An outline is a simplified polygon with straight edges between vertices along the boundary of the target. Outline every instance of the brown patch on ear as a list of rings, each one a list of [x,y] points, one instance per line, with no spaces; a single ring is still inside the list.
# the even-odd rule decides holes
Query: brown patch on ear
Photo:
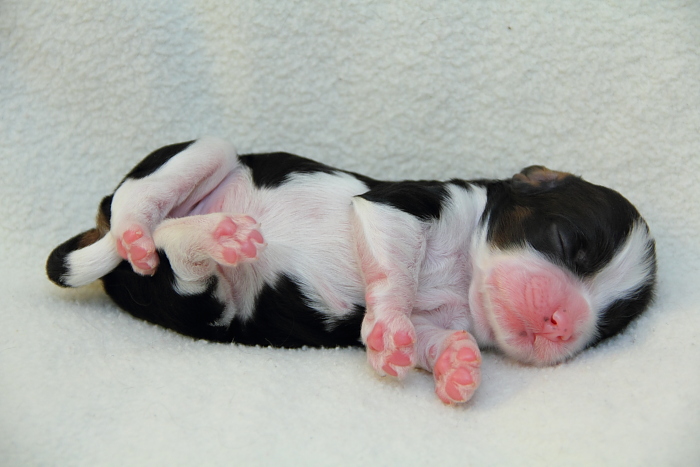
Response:
[[[569,173],[554,171],[542,166],[533,165],[524,169],[519,173],[513,176],[512,180],[516,186],[538,188],[551,188],[555,186],[560,182],[573,175]]]

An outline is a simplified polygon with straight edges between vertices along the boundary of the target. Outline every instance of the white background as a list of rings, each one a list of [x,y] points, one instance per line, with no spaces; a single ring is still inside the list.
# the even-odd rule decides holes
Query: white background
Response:
[[[700,3],[679,1],[591,2],[333,1],[59,1],[0,1],[0,460],[1,465],[683,465],[700,464],[700,235]],[[619,190],[643,212],[657,238],[660,280],[657,303],[623,335],[555,368],[524,367],[492,353],[485,355],[482,386],[472,402],[460,408],[444,407],[432,392],[431,376],[417,371],[401,384],[374,376],[359,350],[275,350],[196,342],[129,317],[107,300],[98,284],[78,290],[60,290],[44,278],[44,261],[55,245],[91,226],[99,200],[111,191],[131,167],[154,148],[207,134],[228,138],[244,153],[282,149],[382,179],[506,177],[536,162]]]

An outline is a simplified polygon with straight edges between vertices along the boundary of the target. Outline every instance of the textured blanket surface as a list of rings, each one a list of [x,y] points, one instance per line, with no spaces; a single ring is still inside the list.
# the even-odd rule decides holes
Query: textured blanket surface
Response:
[[[376,465],[700,465],[700,3],[691,1],[555,2],[369,1],[232,0],[114,1],[3,0],[0,4],[0,452],[0,465]],[[622,335],[554,368],[523,367],[491,352],[484,356],[482,388],[464,407],[445,407],[433,394],[431,375],[417,371],[400,383],[374,376],[361,350],[280,350],[194,341],[137,320],[116,309],[97,284],[67,291],[50,284],[42,268],[52,247],[91,225],[98,203],[145,154],[165,144],[192,139],[205,134],[226,137],[243,153],[282,149],[382,179],[507,177],[530,164],[543,164],[619,190],[639,208],[656,235],[659,260],[659,290],[655,305]]]

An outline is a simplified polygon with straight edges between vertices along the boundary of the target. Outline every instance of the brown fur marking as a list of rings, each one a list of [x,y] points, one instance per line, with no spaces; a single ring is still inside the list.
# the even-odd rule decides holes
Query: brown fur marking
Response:
[[[85,232],[79,242],[79,247],[82,248],[86,247],[98,241],[108,233],[110,229],[110,224],[109,220],[103,211],[100,209],[97,216],[96,221],[97,227],[86,232]]]

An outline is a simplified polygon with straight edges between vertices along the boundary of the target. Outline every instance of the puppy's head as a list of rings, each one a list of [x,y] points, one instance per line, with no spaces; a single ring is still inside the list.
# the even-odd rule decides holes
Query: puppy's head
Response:
[[[646,224],[632,204],[614,190],[592,184],[570,174],[553,171],[540,166],[532,166],[515,175],[512,179],[488,186],[488,202],[484,213],[482,237],[476,240],[474,252],[475,268],[470,297],[476,324],[475,335],[485,343],[494,345],[518,360],[536,364],[551,364],[561,361],[585,348],[620,332],[647,307],[652,298],[656,271],[655,246]]]

